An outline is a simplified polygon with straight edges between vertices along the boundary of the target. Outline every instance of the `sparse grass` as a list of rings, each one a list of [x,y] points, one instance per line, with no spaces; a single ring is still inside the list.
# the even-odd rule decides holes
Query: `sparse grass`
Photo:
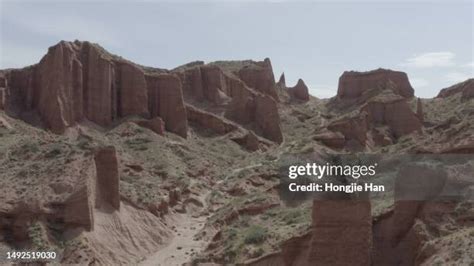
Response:
[[[150,140],[150,139],[142,137],[138,137],[138,138],[131,139],[127,139],[125,142],[125,144],[130,148],[139,151],[144,151],[148,149],[147,144],[153,141]]]
[[[267,229],[257,225],[254,225],[247,229],[246,234],[245,232],[244,243],[247,244],[260,244],[265,241],[265,240],[268,236],[268,234]]]
[[[43,233],[40,222],[36,222],[32,224],[31,224],[28,229],[28,235],[30,239],[33,250],[44,250],[47,246],[47,245],[43,238]]]
[[[45,158],[55,158],[59,156],[62,152],[62,147],[60,143],[53,143],[55,144],[51,145],[51,149],[45,153]]]

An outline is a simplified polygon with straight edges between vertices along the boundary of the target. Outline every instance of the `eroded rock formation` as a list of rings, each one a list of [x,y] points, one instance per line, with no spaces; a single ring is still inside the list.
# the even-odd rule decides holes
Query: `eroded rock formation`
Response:
[[[165,129],[186,138],[188,127],[185,104],[185,98],[192,102],[203,103],[207,102],[223,108],[225,112],[213,112],[218,116],[224,114],[232,120],[268,139],[278,143],[282,143],[283,137],[281,131],[277,105],[278,97],[276,91],[272,67],[269,58],[261,62],[247,61],[237,61],[231,64],[219,62],[208,64],[201,62],[190,63],[171,71],[140,66],[109,53],[99,46],[88,42],[61,42],[51,47],[48,52],[38,64],[25,68],[4,71],[2,85],[6,89],[0,89],[1,107],[7,109],[7,112],[21,118],[37,113],[41,121],[36,124],[46,127],[55,133],[61,134],[68,128],[86,119],[104,127],[114,126],[119,119],[129,116],[140,116],[144,119],[153,119],[159,116],[164,122]],[[160,127],[155,127],[155,131],[161,133]]]
[[[190,105],[187,105],[186,108],[189,121],[198,125],[203,128],[208,129],[218,134],[226,134],[230,132],[238,129],[238,126],[234,124],[229,121],[224,121],[227,119],[222,118],[211,113],[200,110]]]
[[[416,113],[410,106],[406,99],[400,96],[392,94],[381,94],[372,98],[359,107],[350,115],[344,118],[331,122],[327,127],[330,131],[342,133],[345,139],[347,147],[351,149],[359,149],[365,147],[368,142],[381,146],[384,146],[392,143],[392,139],[397,139],[403,136],[416,132],[421,132],[423,124],[423,112],[421,102],[418,101]]]
[[[97,177],[96,178],[96,185],[95,206],[99,208],[109,207],[109,206],[116,210],[120,210],[119,178],[118,167],[118,160],[115,148],[113,146],[109,146],[100,149],[96,151],[94,158],[96,166]]]
[[[7,85],[7,81],[3,73],[0,73],[0,110],[2,110],[5,108],[6,90]]]
[[[474,79],[469,79],[465,81],[460,83],[459,83],[447,88],[441,90],[437,96],[437,98],[445,98],[449,97],[458,93],[461,93],[462,98],[468,100],[466,99],[470,99],[474,97]]]
[[[174,75],[170,74],[161,74],[157,75],[146,75],[148,89],[151,101],[150,105],[150,113],[152,117],[160,116],[163,120],[165,124],[165,128],[169,131],[177,134],[185,138],[187,137],[187,121],[186,110],[184,104],[181,83],[180,79]]]
[[[239,77],[244,81],[247,86],[256,90],[271,97],[276,101],[279,99],[275,89],[275,82],[271,62],[269,58],[265,58],[264,62],[257,62],[253,64],[247,65],[240,69],[238,73]]]
[[[297,83],[294,87],[288,89],[289,91],[289,93],[292,97],[302,101],[308,101],[309,99],[309,95],[308,88],[302,79],[299,79]]]
[[[422,125],[420,120],[416,113],[414,113],[405,99],[401,98],[387,101],[379,101],[375,100],[368,103],[360,110],[363,112],[367,112],[368,116],[368,122],[371,124],[378,124],[387,125],[390,129],[392,133],[396,138],[420,130]]]
[[[147,128],[160,135],[164,135],[165,130],[164,121],[159,117],[154,117],[154,118],[147,120],[145,119],[141,120],[137,120],[133,122],[136,123],[136,124],[142,127]]]
[[[324,200],[322,201],[316,200],[313,202],[312,221],[312,233],[311,246],[307,265],[358,265],[362,266],[371,264],[372,237],[372,225],[371,206],[369,200]]]
[[[280,77],[278,82],[277,83],[278,85],[284,88],[285,86],[286,88],[286,80],[285,75],[283,72]]]
[[[157,80],[145,78],[145,71],[140,67],[130,62],[110,54],[97,45],[86,42],[67,42],[63,41],[51,47],[48,52],[37,65],[26,68],[6,71],[7,91],[9,96],[6,100],[7,111],[21,115],[24,112],[37,111],[41,117],[46,127],[56,133],[63,133],[66,128],[74,125],[83,119],[87,119],[101,126],[110,126],[116,119],[131,115],[137,115],[145,117],[160,115],[165,121],[170,131],[186,137],[187,126],[180,80],[174,77],[158,76]],[[154,86],[158,82],[158,87]]]
[[[406,74],[402,72],[383,69],[378,69],[371,71],[365,72],[347,71],[343,73],[339,80],[338,92],[337,93],[338,98],[345,99],[354,99],[360,97],[367,91],[380,89],[382,87],[389,81],[393,82],[396,86],[393,87],[394,93],[406,98],[414,97],[414,90],[411,85]]]

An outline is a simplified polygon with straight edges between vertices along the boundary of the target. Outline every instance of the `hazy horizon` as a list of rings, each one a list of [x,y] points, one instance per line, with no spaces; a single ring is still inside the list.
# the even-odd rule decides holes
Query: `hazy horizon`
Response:
[[[183,1],[179,3],[161,2],[63,2],[14,2],[1,0],[0,68],[24,67],[38,62],[50,46],[62,40],[72,41],[76,39],[98,43],[110,52],[142,65],[171,69],[189,62],[199,60],[207,62],[223,60],[262,60],[266,57],[271,58],[276,81],[284,71],[288,86],[293,86],[299,78],[303,79],[310,89],[310,93],[317,97],[326,98],[336,95],[338,78],[345,70],[366,71],[380,68],[387,68],[407,73],[417,96],[425,98],[436,96],[439,90],[474,76],[473,51],[473,3],[469,1],[459,1],[454,3],[428,2],[409,3],[404,1],[379,3],[355,1],[349,2],[291,2],[232,1],[224,3]]]

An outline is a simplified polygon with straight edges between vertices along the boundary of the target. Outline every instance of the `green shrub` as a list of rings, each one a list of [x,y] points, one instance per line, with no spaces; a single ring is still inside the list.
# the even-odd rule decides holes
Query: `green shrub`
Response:
[[[246,244],[259,244],[263,242],[264,242],[267,237],[268,234],[267,229],[260,226],[251,226],[247,231],[245,235],[244,242]]]

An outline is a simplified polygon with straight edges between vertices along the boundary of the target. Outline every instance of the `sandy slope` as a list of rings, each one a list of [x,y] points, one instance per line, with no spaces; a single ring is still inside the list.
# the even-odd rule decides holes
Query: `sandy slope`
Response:
[[[198,253],[206,247],[206,242],[203,240],[195,240],[195,236],[202,228],[206,219],[204,216],[195,218],[187,214],[177,214],[174,218],[175,234],[172,240],[165,246],[142,262],[140,265],[159,265],[168,266],[181,265],[191,260],[193,254]]]
[[[167,219],[167,224],[174,226],[174,235],[168,244],[141,262],[140,265],[161,266],[170,266],[181,265],[191,261],[192,257],[204,250],[208,243],[205,239],[199,239],[195,237],[201,230],[204,226],[207,218],[204,214],[194,215],[188,212],[182,214],[176,213]],[[209,196],[212,191],[211,190],[199,196],[199,200],[204,204],[203,210],[207,210],[206,198]]]

